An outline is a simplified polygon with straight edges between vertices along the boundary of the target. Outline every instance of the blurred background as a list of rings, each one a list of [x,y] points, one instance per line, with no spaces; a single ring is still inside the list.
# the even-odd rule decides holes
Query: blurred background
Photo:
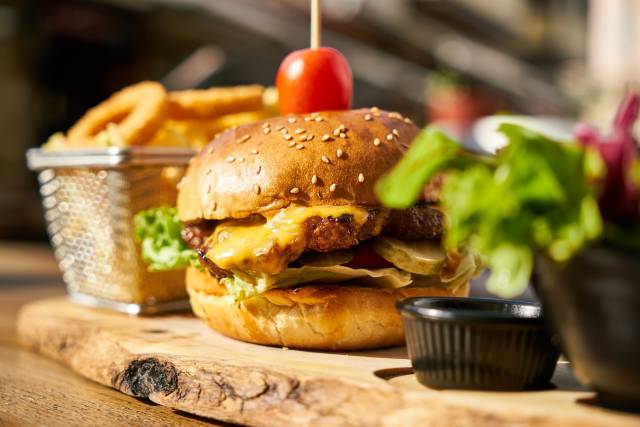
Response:
[[[349,60],[355,75],[355,106],[376,106],[401,112],[420,124],[438,120],[463,138],[473,139],[472,125],[478,117],[501,111],[554,117],[568,124],[582,117],[602,126],[608,122],[623,91],[640,80],[640,0],[324,0],[324,44],[340,49]],[[278,64],[289,51],[308,46],[308,0],[0,0],[0,131],[3,147],[0,157],[0,239],[45,240],[46,235],[35,176],[25,168],[25,151],[42,143],[52,133],[65,130],[89,108],[123,86],[142,80],[160,80],[170,89],[251,83],[273,84]]]

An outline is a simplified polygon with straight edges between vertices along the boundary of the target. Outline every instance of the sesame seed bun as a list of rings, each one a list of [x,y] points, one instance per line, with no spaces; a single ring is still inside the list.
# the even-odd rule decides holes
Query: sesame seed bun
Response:
[[[187,288],[194,313],[201,318],[213,329],[229,337],[253,343],[302,349],[346,351],[350,350],[385,347],[404,344],[404,337],[401,319],[395,308],[395,302],[401,298],[421,296],[467,296],[469,291],[468,283],[454,289],[439,287],[408,287],[397,289],[383,289],[359,286],[349,282],[337,284],[318,284],[289,289],[274,289],[241,302],[234,302],[225,297],[226,292],[215,278],[195,268],[188,268],[186,278]]]
[[[273,118],[227,130],[216,137],[192,162],[180,187],[177,205],[180,218],[185,223],[246,217],[292,206],[353,205],[376,207],[380,205],[374,193],[374,183],[398,161],[420,130],[398,113],[391,113],[373,108],[347,111],[337,111]],[[350,350],[383,347],[402,344],[404,339],[401,319],[395,308],[395,302],[400,298],[416,296],[464,296],[468,294],[468,283],[452,290],[441,286],[392,289],[373,288],[355,280],[337,283],[309,283],[298,287],[273,289],[241,301],[234,301],[214,276],[205,271],[189,267],[186,274],[186,283],[194,313],[208,323],[210,327],[230,337],[254,343],[304,349],[331,350]]]
[[[341,205],[358,205],[373,206],[380,205],[373,191],[374,182],[395,164],[419,131],[409,120],[396,113],[374,109],[327,112],[273,118],[227,130],[216,137],[192,162],[180,187],[177,206],[180,218],[183,222],[192,222],[204,219],[242,218],[254,213],[263,213],[290,206]]]

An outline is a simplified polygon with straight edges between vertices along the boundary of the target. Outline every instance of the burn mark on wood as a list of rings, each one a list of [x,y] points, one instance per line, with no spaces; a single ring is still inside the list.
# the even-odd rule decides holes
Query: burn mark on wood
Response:
[[[67,348],[71,347],[72,343],[71,341],[73,341],[68,337],[62,337],[62,339],[58,342],[56,346],[56,350],[60,353],[63,353]]]
[[[165,396],[171,393],[177,388],[178,378],[177,372],[173,364],[153,358],[133,360],[122,373],[115,378],[113,385],[118,389],[128,394],[139,397],[148,397],[151,393],[162,392]]]
[[[166,333],[169,331],[162,329],[145,329],[140,332],[151,334],[161,334]]]

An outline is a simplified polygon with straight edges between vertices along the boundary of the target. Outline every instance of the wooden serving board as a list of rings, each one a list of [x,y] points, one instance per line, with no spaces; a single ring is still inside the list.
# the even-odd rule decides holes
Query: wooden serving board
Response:
[[[21,310],[17,325],[19,338],[24,345],[68,366],[85,377],[133,396],[147,398],[156,403],[187,412],[224,421],[260,426],[311,426],[320,425],[385,426],[420,425],[453,426],[636,426],[640,425],[640,417],[603,409],[593,404],[593,393],[583,390],[572,378],[566,365],[560,364],[553,379],[558,388],[544,391],[509,392],[436,391],[421,386],[412,375],[404,348],[365,352],[337,353],[310,352],[260,346],[232,340],[213,332],[197,319],[188,314],[141,318],[74,305],[63,297],[32,302]]]

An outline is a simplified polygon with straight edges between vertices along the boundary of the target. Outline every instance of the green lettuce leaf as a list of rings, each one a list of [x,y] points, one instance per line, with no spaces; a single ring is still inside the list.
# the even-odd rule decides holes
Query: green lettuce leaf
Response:
[[[143,259],[148,265],[148,271],[157,271],[181,269],[191,265],[199,266],[197,254],[186,246],[180,235],[182,227],[175,207],[160,207],[139,212],[134,216],[135,236],[141,245]]]
[[[228,292],[227,298],[232,301],[241,301],[247,299],[265,292],[268,290],[265,282],[264,281],[256,283],[252,278],[243,274],[233,274],[233,275],[225,277],[219,280],[220,283],[225,286]]]
[[[492,272],[487,285],[489,290],[503,297],[513,297],[523,292],[529,281],[536,252],[544,251],[557,261],[567,260],[590,241],[599,237],[602,232],[602,221],[591,182],[603,169],[591,153],[575,143],[558,142],[516,124],[502,124],[499,129],[510,143],[492,159],[469,152],[435,128],[427,128],[413,143],[406,155],[376,187],[380,199],[390,207],[407,207],[416,200],[424,184],[441,171],[447,174],[441,193],[442,207],[446,215],[445,244],[451,251],[466,246],[481,255]]]
[[[354,269],[340,265],[320,267],[305,265],[298,268],[289,268],[276,276],[262,275],[252,276],[245,272],[234,271],[233,275],[219,280],[229,292],[230,300],[241,301],[275,288],[288,288],[307,283],[319,281],[326,283],[338,283],[358,278],[358,283],[380,288],[396,289],[408,286],[438,286],[456,289],[476,275],[479,269],[479,264],[475,256],[468,251],[462,254],[462,258],[457,267],[449,276],[443,277],[436,275],[427,276],[414,274],[394,268],[387,268],[371,270],[367,269]]]
[[[472,159],[477,159],[477,157],[468,153],[457,143],[436,127],[430,126],[420,132],[405,155],[391,171],[377,182],[375,187],[378,196],[385,206],[396,209],[405,209],[413,205],[418,198],[426,182],[438,172],[446,169],[459,167],[466,164]]]
[[[317,267],[306,265],[298,268],[289,268],[275,276],[264,275],[250,276],[246,273],[234,271],[233,276],[221,279],[231,296],[236,300],[242,300],[267,291],[267,289],[292,287],[304,283],[319,281],[328,283],[333,282],[341,282],[357,278],[360,282],[374,287],[387,288],[398,288],[410,285],[412,281],[412,274],[393,268],[388,268],[372,270],[364,269],[354,269],[339,265],[324,267]]]
[[[398,288],[406,286],[411,283],[411,274],[394,268],[387,268],[371,270],[362,268],[354,269],[340,265],[325,267],[315,267],[306,265],[299,268],[289,268],[275,277],[274,287],[291,287],[303,283],[321,280],[325,282],[339,282],[358,278],[360,282],[374,287],[389,288]]]

